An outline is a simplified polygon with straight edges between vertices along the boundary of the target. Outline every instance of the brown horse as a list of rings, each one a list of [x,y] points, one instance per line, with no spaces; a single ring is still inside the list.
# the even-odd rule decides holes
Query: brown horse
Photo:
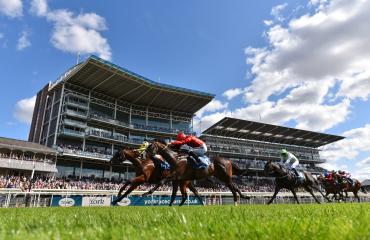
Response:
[[[320,182],[325,191],[325,196],[327,197],[331,194],[333,194],[332,200],[333,198],[336,200],[341,200],[345,201],[343,194],[342,187],[336,184],[333,183],[335,182],[330,182],[327,180],[321,175],[316,179]],[[337,198],[337,193],[339,196],[339,198]]]
[[[313,190],[318,191],[326,200],[330,201],[321,191],[319,187],[319,183],[313,177],[309,172],[303,171],[304,177],[304,181],[301,183],[297,183],[294,176],[288,171],[279,164],[273,163],[270,159],[265,165],[264,170],[267,175],[271,175],[275,177],[276,182],[275,191],[273,195],[268,204],[271,204],[280,190],[284,188],[291,191],[297,203],[299,204],[299,201],[296,195],[296,188],[302,187],[312,195],[316,202],[320,204],[319,200],[316,197],[313,192]]]
[[[233,175],[241,175],[247,171],[241,169],[231,161],[223,159],[219,157],[215,157],[211,159],[211,163],[206,169],[196,169],[188,163],[186,155],[180,155],[171,149],[169,145],[159,141],[155,141],[147,148],[147,153],[151,156],[158,154],[162,156],[171,166],[171,178],[173,181],[173,188],[170,205],[171,206],[175,198],[179,186],[182,196],[182,200],[179,206],[183,205],[187,198],[186,185],[187,181],[203,179],[213,176],[225,184],[231,191],[233,195],[235,205],[237,205],[237,192],[241,198],[248,199],[250,198],[248,196],[244,196],[231,179]]]
[[[360,202],[360,197],[359,199],[358,193],[360,190],[364,193],[367,193],[363,186],[362,186],[361,182],[356,179],[353,179],[354,183],[353,185],[348,182],[348,180],[344,179],[346,180],[341,180],[341,186],[343,186],[342,189],[345,193],[347,199],[348,197],[348,192],[352,192],[353,193],[355,198],[357,198],[358,202]]]
[[[115,205],[130,194],[131,192],[139,186],[145,183],[159,184],[163,178],[162,173],[160,167],[155,165],[152,159],[148,158],[140,160],[141,157],[139,152],[135,150],[129,149],[127,148],[117,152],[112,158],[111,161],[113,163],[121,163],[126,160],[130,161],[134,166],[136,170],[136,177],[127,181],[120,189],[116,200],[113,201],[112,204]],[[184,182],[185,188],[187,187],[193,192],[202,205],[203,202],[196,189],[192,185],[190,181]],[[128,185],[131,185],[127,191],[122,195],[122,193]]]

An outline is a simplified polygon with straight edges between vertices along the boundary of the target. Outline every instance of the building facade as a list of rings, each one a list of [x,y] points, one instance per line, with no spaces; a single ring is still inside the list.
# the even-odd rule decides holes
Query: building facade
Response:
[[[127,146],[136,147],[146,139],[150,140],[156,138],[172,140],[180,130],[188,134],[192,133],[192,118],[195,112],[211,101],[215,95],[202,92],[157,83],[121,67],[92,55],[83,62],[71,68],[54,83],[46,85],[37,95],[29,137],[29,141],[41,144],[58,150],[58,158],[57,162],[58,176],[90,177],[107,178],[128,178],[131,172],[130,166],[112,166],[109,161],[113,154],[120,149]]]
[[[55,149],[50,148],[43,145],[26,141],[0,137],[0,176],[25,176],[29,177],[39,175],[52,174],[56,172],[56,168],[55,161],[57,153]]]
[[[216,123],[203,132],[201,137],[207,144],[210,156],[217,155],[232,160],[243,168],[249,168],[249,172],[244,178],[248,179],[265,178],[263,170],[265,165],[268,160],[277,161],[281,161],[279,154],[280,149],[285,149],[292,153],[299,159],[300,163],[297,169],[308,171],[314,174],[322,173],[323,169],[317,165],[325,162],[325,159],[320,158],[319,147],[343,139],[343,137],[303,130],[244,120],[226,117]]]

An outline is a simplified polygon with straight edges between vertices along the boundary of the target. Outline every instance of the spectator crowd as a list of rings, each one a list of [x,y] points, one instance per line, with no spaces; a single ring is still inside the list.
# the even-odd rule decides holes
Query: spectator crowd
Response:
[[[57,189],[80,190],[119,190],[123,183],[124,182],[111,181],[107,179],[91,178],[84,178],[78,179],[73,177],[63,178],[42,177],[31,180],[21,176],[0,176],[0,188],[17,188],[23,191],[28,191],[31,189]],[[245,184],[239,183],[236,184],[241,191],[246,192],[269,192],[273,191],[273,182],[261,180],[256,183]],[[227,192],[230,190],[225,186],[218,183],[213,183],[211,184],[200,184],[196,185],[198,192]],[[155,185],[144,184],[135,189],[139,191],[148,191]],[[159,188],[158,191],[171,191],[172,187],[169,185],[164,185]]]

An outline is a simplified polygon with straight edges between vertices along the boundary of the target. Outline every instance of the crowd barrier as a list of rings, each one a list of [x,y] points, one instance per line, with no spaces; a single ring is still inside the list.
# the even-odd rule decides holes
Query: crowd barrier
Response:
[[[111,206],[111,203],[115,198],[117,191],[109,190],[67,190],[45,189],[33,190],[30,192],[23,192],[19,189],[0,189],[0,207],[6,208],[13,207],[65,207],[80,206],[84,207],[93,206]],[[146,191],[134,191],[129,197],[122,200],[118,206],[159,206],[168,205],[170,201],[171,191],[160,191],[150,196],[140,197]],[[231,192],[200,192],[203,202],[207,205],[225,205],[234,203]],[[244,194],[252,198],[249,200],[238,198],[238,204],[266,204],[273,194],[273,192],[245,192]],[[294,203],[295,201],[290,192],[280,192],[273,203]],[[314,203],[314,200],[310,194],[305,192],[298,192],[297,195],[301,203]],[[190,193],[184,205],[200,205],[199,200]],[[359,193],[361,202],[370,202],[370,194]],[[178,205],[181,200],[181,196],[177,194],[174,205]],[[325,199],[318,193],[314,193],[322,203]],[[348,201],[357,201],[350,192]]]

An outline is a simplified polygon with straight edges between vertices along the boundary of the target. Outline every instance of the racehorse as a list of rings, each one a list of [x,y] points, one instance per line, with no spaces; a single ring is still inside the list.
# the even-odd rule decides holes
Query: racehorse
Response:
[[[158,184],[163,178],[160,167],[154,164],[153,160],[148,157],[145,159],[140,160],[140,154],[138,151],[127,148],[119,151],[115,153],[110,162],[113,163],[121,163],[126,160],[130,161],[136,169],[136,177],[125,182],[125,183],[120,189],[118,194],[117,199],[112,202],[113,206],[119,202],[126,197],[135,189],[142,184],[147,183]],[[203,206],[203,202],[196,189],[195,189],[190,181],[184,182],[185,188],[187,187],[193,192]],[[122,195],[122,193],[125,189],[130,183],[131,185],[127,191]],[[142,195],[145,196],[146,194]]]
[[[341,186],[342,184],[343,188],[343,190],[345,193],[347,199],[348,197],[348,192],[352,192],[353,193],[355,198],[357,198],[358,202],[360,202],[360,197],[359,199],[358,193],[360,190],[364,193],[367,193],[365,189],[362,185],[361,182],[356,179],[353,179],[354,183],[353,185],[348,182],[348,180],[342,180]]]
[[[184,204],[187,198],[186,186],[186,182],[192,180],[198,180],[207,178],[213,176],[225,184],[232,192],[235,206],[237,203],[237,192],[241,198],[250,199],[250,197],[243,195],[236,185],[232,182],[232,175],[241,175],[247,171],[242,169],[241,169],[235,164],[232,161],[223,159],[219,157],[215,157],[211,159],[211,164],[207,168],[201,169],[195,169],[187,160],[187,155],[181,155],[171,149],[170,146],[163,142],[156,140],[147,148],[147,153],[151,156],[158,154],[162,156],[171,166],[171,179],[174,180],[170,205],[171,206],[175,198],[179,186],[182,195],[182,199],[180,206]],[[151,190],[154,191],[158,186]]]
[[[341,199],[345,201],[345,199],[343,195],[342,187],[341,186],[334,183],[334,181],[332,182],[330,182],[320,175],[317,179],[322,185],[325,191],[325,196],[327,196],[327,197],[331,194],[333,194],[332,200],[333,198],[336,200],[341,200]],[[339,196],[339,198],[337,198],[337,193]]]
[[[319,183],[313,177],[309,172],[303,171],[304,179],[302,183],[297,183],[296,178],[286,169],[279,164],[273,163],[270,159],[265,165],[264,170],[267,175],[271,175],[275,177],[276,184],[274,193],[268,204],[271,204],[280,190],[284,188],[291,191],[297,203],[299,204],[299,201],[297,197],[295,189],[299,187],[302,187],[312,195],[316,202],[320,204],[319,200],[316,197],[313,192],[313,190],[318,191],[326,200],[330,201],[321,191],[319,188]]]

